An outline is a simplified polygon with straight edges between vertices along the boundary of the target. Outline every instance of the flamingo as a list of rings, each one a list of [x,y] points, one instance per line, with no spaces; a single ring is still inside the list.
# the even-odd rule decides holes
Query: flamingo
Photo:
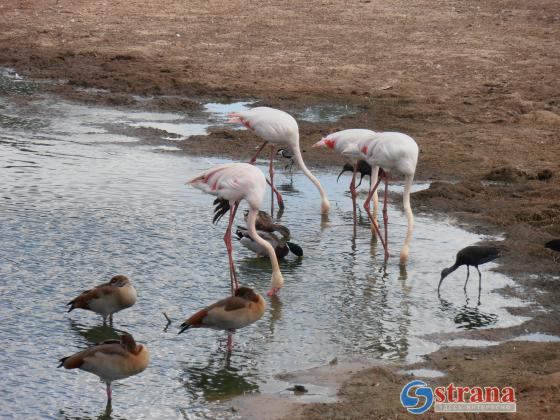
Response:
[[[274,172],[273,163],[276,147],[278,145],[286,145],[292,151],[294,160],[307,177],[311,180],[318,190],[321,197],[321,213],[328,214],[330,208],[330,204],[325,191],[318,180],[309,170],[304,163],[299,146],[299,131],[297,122],[291,115],[283,111],[277,109],[266,107],[257,107],[246,111],[230,113],[229,115],[231,123],[240,123],[260,136],[264,141],[255,154],[249,163],[254,164],[258,156],[265,146],[270,143],[270,159],[269,166],[270,184],[272,189],[271,196],[272,200],[271,207],[271,214],[274,214],[274,194],[276,194],[277,200],[280,208],[284,208],[282,197],[274,185]]]
[[[400,254],[400,264],[405,265],[408,259],[410,240],[411,242],[414,223],[413,215],[410,205],[410,192],[416,168],[419,153],[418,146],[414,140],[406,134],[394,132],[376,133],[373,137],[365,138],[350,146],[342,153],[346,155],[355,156],[357,148],[362,158],[372,166],[372,177],[377,178],[377,168],[382,168],[385,185],[385,189],[383,210],[384,230],[384,239],[382,238],[378,229],[376,229],[384,248],[385,262],[389,259],[388,244],[388,219],[387,210],[389,173],[398,172],[404,175],[405,181],[403,196],[403,206],[407,219],[407,235]],[[381,179],[375,181],[373,186],[363,206],[373,225],[375,220],[370,211],[370,200],[375,193]]]
[[[113,322],[113,314],[134,305],[137,298],[137,294],[129,279],[123,275],[118,275],[111,278],[110,282],[104,283],[82,293],[77,297],[68,303],[69,308],[68,312],[78,309],[82,309],[89,310],[102,315],[104,326],[108,316],[111,326]]]
[[[149,362],[149,349],[144,345],[138,345],[130,334],[124,333],[119,340],[108,340],[77,353],[71,356],[60,359],[58,367],[63,367],[66,369],[80,369],[97,375],[102,381],[106,383],[107,401],[110,405],[112,398],[111,382],[122,379],[138,374],[145,370]]]
[[[262,318],[266,308],[266,303],[260,294],[254,292],[251,288],[245,287],[240,287],[235,290],[235,295],[218,301],[211,305],[198,311],[183,322],[178,334],[182,333],[189,328],[209,328],[228,331],[228,351],[232,351],[233,339],[232,334],[238,329],[245,327],[253,323]]]
[[[361,155],[358,148],[350,149],[350,146],[354,145],[363,140],[373,138],[377,133],[371,130],[365,129],[348,129],[329,134],[313,145],[314,148],[327,148],[332,149],[341,154],[346,151],[345,157],[351,162],[353,174],[349,189],[351,194],[353,206],[353,235],[356,236],[357,215],[356,206],[356,201],[357,195],[356,188],[356,175],[358,168],[358,162],[360,161]],[[375,168],[370,168],[372,175],[375,171],[375,175],[370,179],[374,184],[377,180],[378,167]],[[377,216],[378,201],[377,192],[374,195],[374,212]]]
[[[227,206],[220,204],[222,215],[230,211],[229,222],[223,239],[226,245],[229,262],[232,296],[239,285],[235,271],[233,259],[232,237],[231,233],[236,211],[241,200],[246,200],[249,205],[249,211],[247,217],[247,225],[250,237],[268,252],[272,267],[271,288],[268,293],[268,297],[275,295],[283,285],[284,281],[274,249],[268,242],[258,235],[255,225],[260,206],[262,202],[266,188],[266,180],[262,172],[253,165],[246,163],[232,163],[214,166],[185,183],[219,198],[223,204],[227,202]]]
[[[440,288],[444,278],[461,266],[466,264],[467,270],[467,275],[464,287],[465,293],[469,277],[469,266],[473,266],[477,269],[479,276],[479,289],[478,302],[480,305],[481,279],[481,273],[478,266],[494,260],[500,256],[500,251],[498,248],[490,246],[469,246],[462,249],[457,253],[455,262],[453,266],[442,269],[441,276],[438,286],[438,297],[440,294]]]

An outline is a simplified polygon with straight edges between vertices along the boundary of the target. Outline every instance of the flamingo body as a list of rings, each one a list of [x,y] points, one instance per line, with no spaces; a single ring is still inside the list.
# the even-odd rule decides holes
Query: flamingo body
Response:
[[[320,193],[321,199],[321,211],[325,214],[329,212],[330,208],[330,204],[325,191],[318,180],[309,170],[304,163],[299,144],[299,130],[297,122],[291,115],[283,111],[277,109],[266,107],[257,107],[248,110],[229,114],[230,122],[242,124],[254,132],[265,141],[251,162],[253,163],[262,149],[267,143],[271,143],[270,167],[269,167],[271,187],[275,190],[273,179],[273,159],[275,152],[274,145],[287,145],[292,152],[294,160],[307,177],[312,181]]]
[[[372,166],[379,166],[386,172],[398,172],[406,176],[413,176],[415,172],[417,163],[419,150],[415,141],[409,136],[403,133],[391,132],[383,132],[376,135],[372,138],[360,140],[357,145],[363,158]],[[345,152],[348,154],[355,153],[355,147]]]

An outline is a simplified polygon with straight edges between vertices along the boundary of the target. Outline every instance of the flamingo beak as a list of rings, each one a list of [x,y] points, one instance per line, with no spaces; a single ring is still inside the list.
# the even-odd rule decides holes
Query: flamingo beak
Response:
[[[276,288],[275,287],[271,288],[267,293],[267,296],[271,297],[276,295],[279,290],[279,288]]]
[[[321,139],[321,140],[312,145],[312,148],[326,147],[325,143],[325,139]]]
[[[361,153],[365,155],[366,155],[368,150],[367,146],[363,146],[360,150]]]

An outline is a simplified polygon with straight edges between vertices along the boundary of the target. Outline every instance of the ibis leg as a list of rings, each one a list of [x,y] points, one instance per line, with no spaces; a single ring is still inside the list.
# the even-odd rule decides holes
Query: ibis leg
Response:
[[[466,289],[469,278],[469,274],[470,274],[469,270],[469,266],[467,264],[467,275],[466,280],[464,286],[464,290],[466,293]]]

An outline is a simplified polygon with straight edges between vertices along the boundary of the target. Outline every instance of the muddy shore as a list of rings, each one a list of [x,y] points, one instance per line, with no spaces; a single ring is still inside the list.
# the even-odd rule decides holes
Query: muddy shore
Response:
[[[501,340],[529,331],[560,335],[558,276],[560,264],[542,244],[560,235],[560,62],[556,53],[560,46],[560,15],[555,1],[433,2],[429,1],[285,2],[186,2],[171,0],[162,4],[137,0],[106,2],[102,1],[6,0],[0,6],[0,66],[13,68],[28,77],[65,81],[48,87],[52,92],[73,100],[186,112],[197,108],[199,100],[251,99],[294,112],[316,104],[339,104],[356,106],[361,112],[332,123],[301,122],[301,144],[310,166],[329,166],[341,163],[331,153],[310,149],[310,145],[329,132],[355,127],[407,132],[418,141],[421,151],[416,179],[434,181],[430,189],[412,195],[414,212],[440,213],[455,218],[463,227],[479,232],[502,233],[505,239],[497,244],[504,250],[499,269],[516,280],[520,287],[503,291],[511,296],[532,298],[540,307],[527,309],[533,318],[522,326],[504,331],[484,330],[460,333],[461,337]],[[483,348],[444,348],[429,356],[421,367],[440,369],[449,374],[441,381],[468,384],[514,385],[519,393],[518,409],[525,418],[558,411],[559,357],[560,343],[509,343]],[[308,405],[299,414],[304,418],[333,418],[395,417],[404,412],[397,399],[404,380],[387,368],[373,367],[350,378],[341,388],[341,403]],[[249,132],[218,128],[209,135],[192,138],[180,144],[185,153],[248,159],[247,149],[259,143]]]

